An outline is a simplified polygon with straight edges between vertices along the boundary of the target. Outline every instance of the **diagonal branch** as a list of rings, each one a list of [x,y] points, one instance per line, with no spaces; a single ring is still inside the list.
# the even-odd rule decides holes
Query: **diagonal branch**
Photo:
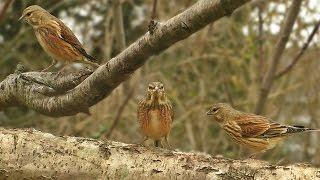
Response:
[[[268,95],[273,84],[274,78],[277,71],[277,68],[280,61],[293,28],[294,24],[299,12],[302,0],[293,0],[291,6],[290,6],[288,14],[281,28],[280,36],[278,41],[275,47],[274,52],[270,66],[262,83],[257,102],[255,112],[257,114],[261,114],[264,108]]]
[[[147,33],[115,57],[100,67],[80,84],[74,88],[62,94],[54,96],[50,96],[39,93],[34,93],[34,89],[37,88],[37,84],[28,84],[16,74],[12,74],[0,83],[0,108],[19,105],[27,107],[44,114],[51,116],[64,116],[73,115],[82,112],[88,112],[88,108],[100,101],[107,96],[121,83],[130,77],[130,75],[143,65],[149,57],[160,53],[177,42],[186,38],[211,23],[227,15],[231,15],[233,11],[250,0],[201,0],[188,9],[163,23],[158,23],[153,34]],[[44,74],[33,72],[39,76]]]
[[[307,39],[307,40],[304,44],[302,48],[301,48],[299,52],[294,58],[290,64],[276,75],[276,78],[279,78],[288,73],[296,64],[302,56],[309,46],[313,38],[318,30],[320,26],[320,19],[315,25],[311,33]]]

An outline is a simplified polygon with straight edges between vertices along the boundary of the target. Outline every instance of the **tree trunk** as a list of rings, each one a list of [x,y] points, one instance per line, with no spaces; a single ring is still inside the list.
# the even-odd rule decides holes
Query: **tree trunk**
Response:
[[[44,179],[48,178],[59,179],[164,179],[271,179],[320,179],[320,169],[315,168],[305,165],[275,166],[263,161],[248,159],[250,160],[233,160],[214,156],[202,153],[189,153],[162,149],[146,148],[139,145],[127,144],[109,141],[101,141],[87,138],[75,137],[57,137],[51,134],[45,133],[31,129],[0,129],[0,179],[20,179],[24,178],[31,179]]]

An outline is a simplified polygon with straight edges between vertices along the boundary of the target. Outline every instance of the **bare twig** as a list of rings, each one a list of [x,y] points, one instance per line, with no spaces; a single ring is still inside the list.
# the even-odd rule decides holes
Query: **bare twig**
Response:
[[[289,72],[296,64],[302,56],[309,46],[310,43],[318,30],[320,26],[320,19],[315,25],[311,33],[297,55],[294,58],[291,63],[276,75],[276,78],[279,78]]]
[[[3,5],[0,11],[0,23],[4,18],[5,14],[8,8],[13,1],[14,0],[8,0],[4,1]]]
[[[259,21],[258,26],[258,41],[259,57],[258,78],[260,83],[263,79],[264,65],[264,46],[263,48],[264,42],[263,27],[263,23],[264,23],[262,15],[263,11],[264,2],[260,1],[258,5],[258,17]]]
[[[290,6],[288,14],[281,28],[280,36],[278,41],[275,47],[270,67],[267,72],[265,77],[262,83],[258,98],[257,105],[256,103],[255,113],[257,114],[261,114],[263,110],[271,88],[273,84],[274,79],[277,68],[280,61],[285,48],[288,41],[293,28],[293,26],[298,15],[301,5],[302,0],[293,0],[291,6]]]
[[[126,48],[126,43],[124,27],[123,21],[123,17],[122,6],[120,0],[115,0],[113,3],[113,18],[114,26],[116,30],[115,33],[116,33],[115,36],[117,44],[118,50],[120,52]]]
[[[157,0],[153,0],[153,3],[151,15],[151,20],[150,21],[154,20],[156,18],[157,6]]]
[[[125,108],[129,101],[132,97],[134,93],[135,88],[131,88],[130,91],[125,98],[119,108],[117,112],[114,120],[111,126],[109,131],[108,132],[108,133],[104,136],[108,139],[111,135],[113,131],[117,125]]]

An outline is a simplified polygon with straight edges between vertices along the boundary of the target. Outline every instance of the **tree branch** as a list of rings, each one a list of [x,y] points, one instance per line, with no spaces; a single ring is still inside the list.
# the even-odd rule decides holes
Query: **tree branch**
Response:
[[[0,145],[1,149],[0,158],[0,177],[4,177],[4,179],[44,179],[128,179],[221,179],[268,179],[272,176],[272,179],[316,179],[320,177],[320,169],[314,168],[307,165],[300,164],[285,166],[275,166],[263,161],[250,159],[241,161],[215,157],[204,153],[188,153],[175,151],[171,151],[163,149],[147,148],[137,145],[108,141],[100,141],[88,138],[74,137],[57,137],[50,134],[30,129],[18,130],[20,129],[6,129],[0,128]]]
[[[79,85],[63,94],[52,96],[45,95],[38,93],[34,93],[35,89],[39,88],[39,84],[32,84],[25,83],[23,79],[17,74],[12,74],[0,83],[0,108],[19,105],[28,107],[49,116],[62,116],[73,115],[82,112],[88,112],[88,108],[101,100],[110,94],[120,83],[129,78],[131,74],[144,64],[149,57],[157,54],[163,51],[175,43],[188,37],[207,25],[227,15],[229,15],[236,9],[251,0],[223,0],[219,1],[207,0],[201,0],[185,11],[163,23],[158,23],[153,35],[147,33],[115,57],[100,67]],[[33,72],[33,76],[44,76],[44,74],[39,72]],[[55,79],[50,78],[52,82]]]
[[[115,0],[113,3],[113,15],[114,21],[113,19],[115,29],[116,29],[115,33],[117,48],[120,52],[126,48],[125,32],[124,30],[123,17],[122,6],[120,0]]]
[[[288,14],[281,28],[280,36],[278,41],[275,47],[274,52],[270,66],[262,83],[257,102],[255,112],[257,114],[261,114],[264,108],[268,95],[273,84],[274,79],[277,68],[288,41],[293,28],[294,24],[299,12],[302,0],[293,0],[291,6],[290,6]]]
[[[4,1],[3,5],[0,11],[0,24],[3,19],[4,19],[5,15],[6,12],[8,8],[13,1],[14,0],[8,0]]]
[[[258,10],[258,43],[259,55],[258,72],[258,79],[260,83],[263,79],[265,59],[264,56],[264,38],[263,27],[264,23],[263,16],[262,16],[265,4],[265,2],[261,1],[259,1],[257,6]]]
[[[126,96],[122,103],[118,109],[114,120],[110,128],[106,134],[105,137],[107,140],[110,137],[113,131],[117,125],[121,118],[122,113],[123,113],[125,108],[129,101],[132,97],[134,93],[135,88],[131,88],[129,92]]]
[[[296,64],[302,56],[309,46],[313,38],[318,30],[320,26],[320,19],[315,25],[311,33],[307,39],[307,40],[304,44],[302,48],[301,48],[299,52],[294,58],[291,63],[276,75],[276,78],[279,78],[288,73]]]

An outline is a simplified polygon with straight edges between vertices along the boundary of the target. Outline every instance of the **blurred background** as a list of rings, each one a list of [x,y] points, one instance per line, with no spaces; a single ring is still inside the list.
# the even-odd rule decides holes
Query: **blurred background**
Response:
[[[174,45],[160,54],[151,58],[130,80],[119,87],[108,97],[91,108],[92,115],[79,114],[71,117],[51,118],[22,107],[9,108],[0,113],[0,127],[32,128],[57,135],[80,136],[102,139],[106,138],[127,143],[140,143],[142,139],[137,122],[136,111],[138,101],[144,97],[148,81],[160,81],[164,83],[168,97],[174,105],[175,115],[170,141],[173,147],[185,151],[201,151],[216,155],[221,155],[231,158],[240,158],[245,151],[231,141],[215,122],[206,117],[205,113],[210,105],[217,102],[228,102],[240,110],[248,112],[255,112],[262,84],[262,80],[269,68],[275,51],[275,45],[280,37],[280,29],[292,1],[286,0],[261,1],[257,0],[242,7],[230,17],[222,19],[206,27],[185,40]],[[146,32],[150,20],[153,0],[121,0],[118,5],[116,0],[53,0],[49,1],[41,0],[0,0],[0,80],[12,73],[19,62],[31,71],[38,71],[49,65],[51,60],[40,47],[30,26],[18,20],[24,8],[33,4],[37,4],[48,10],[68,25],[84,45],[85,49],[102,62],[108,61]],[[304,54],[291,69],[280,77],[275,79],[261,114],[283,123],[302,125],[320,129],[320,104],[319,99],[320,35],[317,31]],[[282,144],[264,154],[262,159],[281,164],[300,162],[307,162],[320,167],[320,134],[312,133],[291,136]],[[291,36],[277,68],[279,72],[286,68],[295,59],[320,19],[320,0],[303,1]],[[197,1],[195,0],[160,0],[157,7],[156,20],[165,21],[185,10]],[[122,10],[123,24],[119,17]],[[124,35],[120,32],[124,29]]]

